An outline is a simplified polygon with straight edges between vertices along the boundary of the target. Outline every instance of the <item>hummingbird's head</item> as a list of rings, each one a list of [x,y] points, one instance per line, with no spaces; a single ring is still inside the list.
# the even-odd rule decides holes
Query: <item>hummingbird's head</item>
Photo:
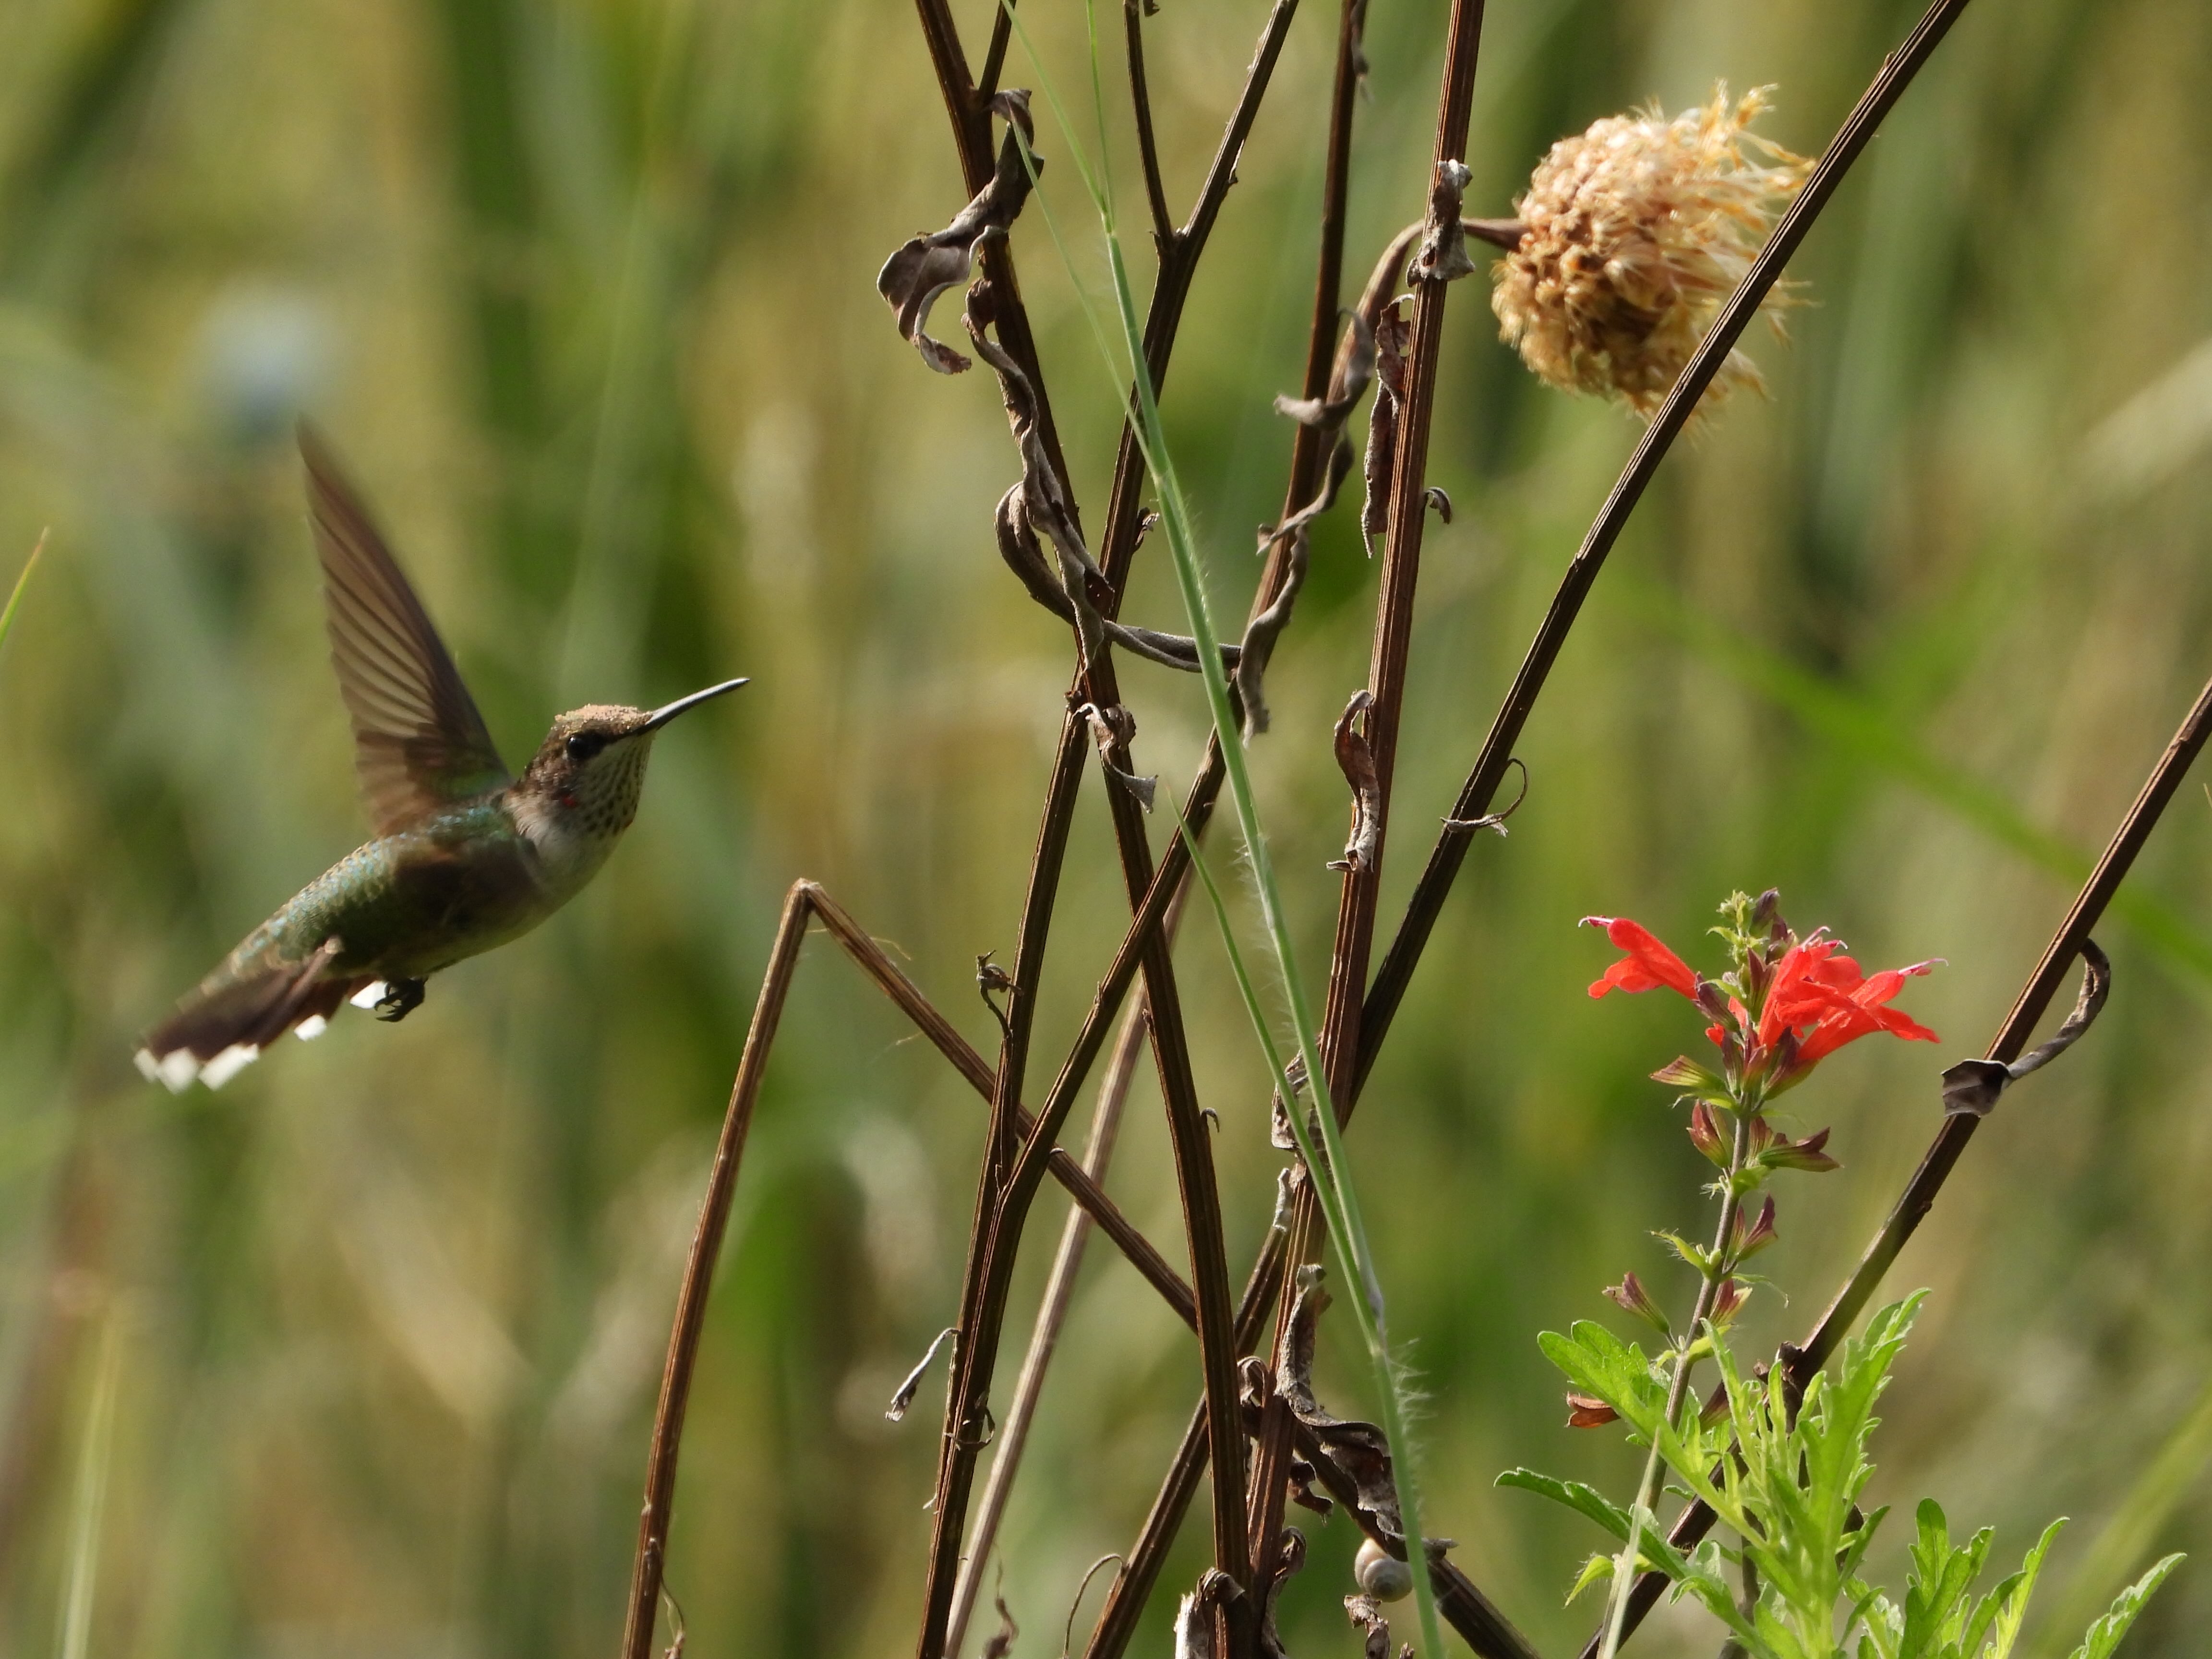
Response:
[[[517,797],[524,805],[524,830],[544,853],[609,844],[628,828],[635,817],[653,737],[679,714],[747,683],[740,678],[718,684],[654,710],[610,705],[587,705],[559,716],[525,772]]]

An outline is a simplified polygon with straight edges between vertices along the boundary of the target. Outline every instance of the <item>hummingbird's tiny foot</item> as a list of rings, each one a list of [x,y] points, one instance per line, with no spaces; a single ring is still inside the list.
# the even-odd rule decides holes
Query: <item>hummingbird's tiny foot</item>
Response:
[[[375,1004],[374,1012],[377,1018],[386,1023],[397,1023],[422,1004],[425,999],[425,984],[422,980],[395,978],[389,981],[384,995]]]

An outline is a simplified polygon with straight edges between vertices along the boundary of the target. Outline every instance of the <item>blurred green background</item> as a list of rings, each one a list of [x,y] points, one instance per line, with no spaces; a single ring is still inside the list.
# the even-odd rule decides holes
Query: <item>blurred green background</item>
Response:
[[[0,1652],[49,1650],[59,1632],[105,1332],[113,1390],[88,1651],[120,1658],[588,1655],[619,1630],[642,1459],[676,1278],[782,889],[807,874],[850,907],[987,1048],[970,965],[1009,955],[1071,647],[999,564],[991,506],[1018,474],[994,387],[928,374],[872,289],[883,258],[960,204],[941,111],[910,10],[894,0],[8,0],[0,5],[0,580],[47,525],[53,541],[0,667]],[[1591,1003],[1583,987],[1612,953],[1573,927],[1590,911],[1637,915],[1686,949],[1731,887],[1782,889],[1875,964],[1943,956],[1913,988],[1942,1054],[1867,1044],[1791,1097],[1800,1130],[1832,1123],[1845,1172],[1781,1188],[1781,1243],[1747,1334],[1802,1332],[1884,1210],[1936,1122],[1933,1073],[1978,1048],[2212,661],[2212,12],[2190,0],[1982,0],[1869,151],[1792,273],[1808,303],[1753,343],[1771,385],[1682,447],[1632,526],[1522,746],[1534,783],[1509,841],[1483,840],[1434,940],[1353,1139],[1365,1204],[1426,1395],[1426,1522],[1549,1651],[1565,1652],[1595,1615],[1560,1596],[1599,1538],[1538,1500],[1490,1485],[1523,1462],[1626,1491],[1634,1455],[1608,1433],[1571,1435],[1536,1332],[1608,1311],[1597,1287],[1630,1267],[1682,1298],[1650,1229],[1702,1222],[1700,1164],[1645,1072],[1696,1040],[1669,998]],[[2118,989],[2090,1041],[2007,1101],[1902,1262],[1892,1288],[1936,1291],[1889,1403],[1877,1498],[1940,1499],[2014,1560],[2044,1519],[2075,1516],[2052,1578],[2109,1596],[2155,1549],[2197,1553],[2141,1626],[2135,1652],[2192,1652],[2212,1614],[2212,854],[2204,792],[2191,787],[2106,928]],[[695,1395],[669,1581],[689,1614],[691,1658],[908,1651],[926,1539],[941,1372],[902,1427],[880,1415],[953,1306],[982,1117],[824,940],[809,945],[745,1170]],[[596,887],[555,923],[434,985],[403,1027],[349,1017],[214,1095],[171,1098],[131,1070],[134,1035],[276,902],[356,842],[347,732],[328,666],[289,423],[310,411],[377,505],[512,760],[560,707],[648,701],[747,672],[755,684],[660,744],[641,818]],[[1496,341],[1481,278],[1456,290],[1431,470],[1460,514],[1431,524],[1384,913],[1390,917],[1559,573],[1636,434],[1619,412],[1536,386]],[[1908,25],[1897,0],[1493,0],[1475,109],[1470,210],[1499,214],[1552,140],[1655,95],[1671,109],[1711,87],[1778,84],[1766,131],[1815,151]],[[1166,399],[1225,611],[1242,615],[1255,572],[1249,527],[1278,511],[1303,350],[1335,12],[1306,0],[1192,301]],[[1095,1244],[1005,1535],[1019,1653],[1053,1651],[1078,1578],[1096,1556],[1127,1547],[1196,1383],[1193,1344],[1111,1252]],[[1347,507],[1320,534],[1310,586],[1271,681],[1277,726],[1257,755],[1310,963],[1324,959],[1344,787],[1328,727],[1364,672],[1373,573]],[[1354,277],[1419,210],[1440,66],[1441,0],[1373,0],[1351,235]],[[1200,916],[1179,951],[1205,1097],[1222,1119],[1217,1146],[1240,1273],[1268,1215],[1278,1154],[1218,941]],[[1258,1],[1170,0],[1147,27],[1170,190],[1185,205],[1241,78]],[[1114,397],[1036,216],[1016,235],[1062,430],[1095,522],[1114,441]],[[1126,914],[1094,777],[1056,929],[1036,1074],[1070,1033]],[[1139,756],[1170,782],[1188,776],[1203,712],[1189,684],[1139,665],[1125,674]],[[1111,1188],[1180,1257],[1166,1143],[1144,1067]],[[1352,1652],[1342,1522],[1312,1526],[1314,1561],[1286,1604],[1293,1651]],[[1082,11],[1066,0],[1024,10],[1064,88],[1082,83]],[[1338,1328],[1323,1357],[1324,1395],[1363,1410],[1364,1369]],[[1179,625],[1160,550],[1147,550],[1127,608]],[[1011,1346],[1027,1322],[1061,1200],[1035,1227]],[[1717,1640],[1668,1614],[1638,1651],[1708,1654]],[[1119,106],[1113,158],[1126,202],[1139,198]],[[1170,1586],[1195,1577],[1203,1525],[1188,1529]]]

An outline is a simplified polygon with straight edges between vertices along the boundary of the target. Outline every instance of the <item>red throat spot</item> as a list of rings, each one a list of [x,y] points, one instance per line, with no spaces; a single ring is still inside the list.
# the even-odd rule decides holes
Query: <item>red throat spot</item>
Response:
[[[566,808],[574,809],[579,805],[577,796],[571,791],[563,791],[557,798],[559,804]]]

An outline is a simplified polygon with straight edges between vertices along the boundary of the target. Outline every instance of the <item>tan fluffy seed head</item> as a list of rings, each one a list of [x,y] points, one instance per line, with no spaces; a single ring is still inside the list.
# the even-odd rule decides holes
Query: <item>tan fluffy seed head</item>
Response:
[[[1656,411],[1726,298],[1746,271],[1784,202],[1802,186],[1811,163],[1747,131],[1768,104],[1765,88],[1732,102],[1722,84],[1709,104],[1668,119],[1656,106],[1638,115],[1607,118],[1552,147],[1515,207],[1528,230],[1494,269],[1492,303],[1502,334],[1540,378],[1559,388],[1619,398],[1647,418]],[[1732,351],[1705,396],[1709,404],[1738,386],[1763,387],[1757,369],[1741,351]],[[1790,301],[1779,285],[1766,302],[1770,313]]]

